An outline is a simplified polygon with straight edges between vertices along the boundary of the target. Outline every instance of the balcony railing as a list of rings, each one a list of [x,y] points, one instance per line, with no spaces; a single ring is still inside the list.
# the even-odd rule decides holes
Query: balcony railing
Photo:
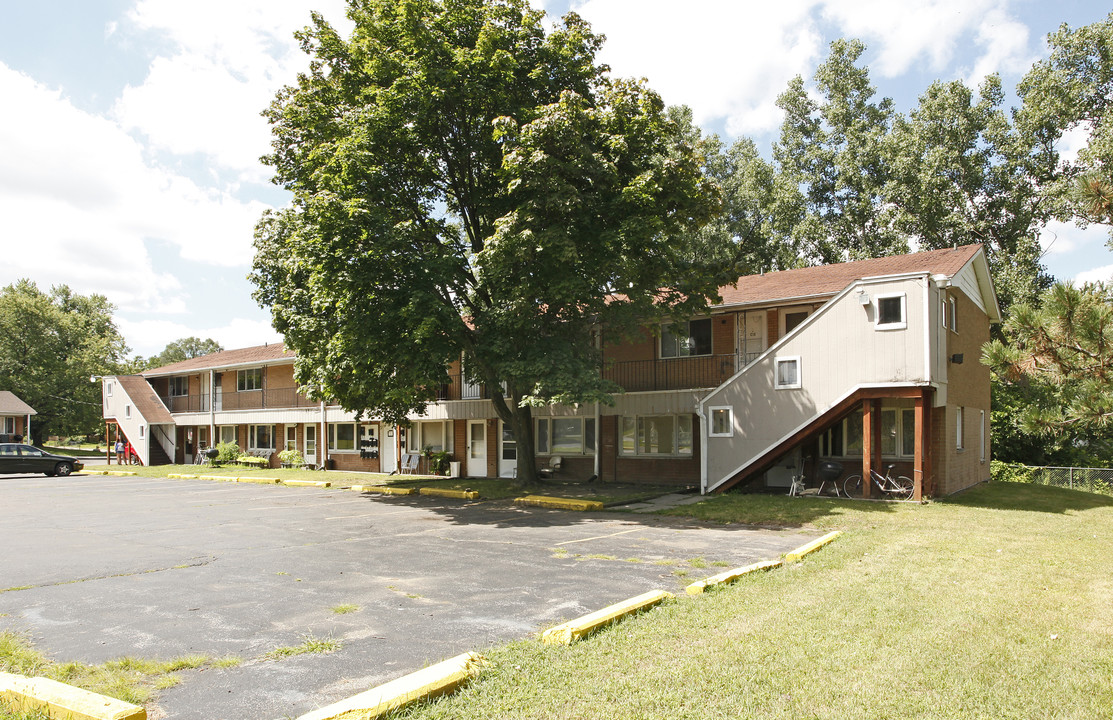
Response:
[[[628,392],[673,390],[716,387],[732,376],[739,368],[736,355],[732,354],[609,363],[603,368],[603,377],[616,383]]]
[[[320,402],[309,399],[299,392],[295,386],[285,388],[271,388],[262,390],[235,392],[225,392],[216,396],[215,411],[268,409],[309,408],[318,406]],[[160,398],[172,413],[209,412],[209,395],[189,395]]]

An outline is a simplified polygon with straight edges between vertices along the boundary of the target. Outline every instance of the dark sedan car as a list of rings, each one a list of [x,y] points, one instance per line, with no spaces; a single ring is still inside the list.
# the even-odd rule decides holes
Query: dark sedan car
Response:
[[[36,473],[41,472],[49,476],[66,476],[83,468],[83,464],[72,457],[50,454],[39,448],[24,444],[6,443],[0,445],[0,473]]]

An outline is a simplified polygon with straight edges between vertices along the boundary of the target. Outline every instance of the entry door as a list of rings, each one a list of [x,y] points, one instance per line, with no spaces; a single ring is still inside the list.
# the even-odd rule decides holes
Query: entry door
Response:
[[[486,420],[470,420],[468,424],[467,449],[467,475],[471,477],[487,477],[487,469]]]
[[[382,425],[379,449],[380,472],[385,473],[390,473],[397,470],[396,444],[395,429],[387,425]]]
[[[501,436],[501,445],[499,455],[499,477],[515,477],[515,472],[517,468],[517,459],[516,442],[508,426],[500,420]]]
[[[766,311],[751,311],[745,313],[742,322],[742,331],[740,335],[742,339],[742,345],[740,349],[743,365],[747,365],[753,362],[767,348],[766,335]]]
[[[318,427],[314,424],[306,424],[304,428],[304,447],[303,454],[307,463],[317,463],[316,431]]]

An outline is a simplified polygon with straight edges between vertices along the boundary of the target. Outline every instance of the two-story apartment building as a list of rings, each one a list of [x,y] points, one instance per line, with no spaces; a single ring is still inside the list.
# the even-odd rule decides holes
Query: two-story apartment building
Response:
[[[989,371],[978,362],[991,323],[1001,320],[985,254],[980,245],[750,276],[720,290],[722,299],[706,316],[648,329],[635,339],[604,337],[602,373],[622,389],[611,404],[535,410],[535,430],[539,464],[561,457],[561,473],[570,478],[694,486],[711,493],[745,483],[785,486],[802,463],[807,474],[824,458],[840,462],[848,473],[892,463],[917,482],[917,493],[945,495],[988,477]],[[292,357],[277,345],[218,353],[146,372],[138,381],[151,388],[171,419],[163,433],[167,453],[180,462],[214,440],[236,441],[242,448],[266,454],[289,447],[301,449],[310,462],[355,470],[392,471],[401,453],[447,450],[469,476],[511,476],[517,463],[516,442],[498,418],[483,387],[462,382],[458,367],[434,404],[407,429],[372,421],[358,422],[341,408],[308,400],[292,381]],[[120,416],[119,402],[110,407],[106,385],[105,417]]]

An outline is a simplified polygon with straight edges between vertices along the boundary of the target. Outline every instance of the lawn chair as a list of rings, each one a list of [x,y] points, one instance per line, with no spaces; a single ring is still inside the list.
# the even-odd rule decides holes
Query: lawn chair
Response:
[[[548,465],[539,469],[538,473],[541,478],[550,478],[560,471],[562,464],[562,456],[551,456]]]
[[[420,458],[420,454],[404,454],[402,461],[400,471],[401,474],[416,474],[418,467]]]

